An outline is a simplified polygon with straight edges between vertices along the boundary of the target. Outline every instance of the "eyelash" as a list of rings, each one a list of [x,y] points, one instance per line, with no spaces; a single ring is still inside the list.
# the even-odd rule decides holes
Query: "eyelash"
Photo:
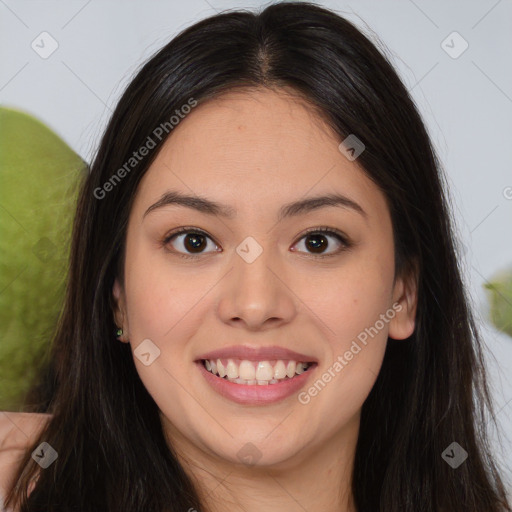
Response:
[[[343,233],[335,229],[324,226],[325,227],[312,228],[308,229],[298,240],[296,243],[312,233],[317,234],[323,234],[330,235],[337,238],[342,245],[342,247],[333,253],[325,254],[317,254],[309,253],[313,258],[320,259],[326,258],[339,255],[343,251],[350,248],[352,244]],[[204,230],[190,226],[185,226],[165,236],[161,243],[165,248],[175,236],[176,237],[182,234],[188,234],[192,233],[202,235],[208,238],[218,245]],[[181,253],[177,251],[166,249],[170,252],[184,259],[197,259],[205,255],[203,253],[194,255]]]

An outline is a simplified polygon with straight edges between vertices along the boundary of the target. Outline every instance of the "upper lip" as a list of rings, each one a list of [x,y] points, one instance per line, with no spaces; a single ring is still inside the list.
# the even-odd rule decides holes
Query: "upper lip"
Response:
[[[215,360],[221,358],[229,358],[244,359],[254,361],[277,360],[293,360],[299,362],[313,362],[318,363],[318,359],[312,356],[299,353],[292,350],[277,346],[259,347],[253,347],[241,345],[226,347],[211,351],[200,356],[196,361],[205,360]]]

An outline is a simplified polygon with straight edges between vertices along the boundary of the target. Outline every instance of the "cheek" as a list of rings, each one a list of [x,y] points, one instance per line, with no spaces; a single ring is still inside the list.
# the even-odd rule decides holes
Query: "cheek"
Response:
[[[338,425],[359,410],[372,388],[380,370],[386,348],[389,324],[395,313],[390,304],[393,286],[393,258],[370,255],[356,258],[325,282],[324,294],[318,293],[311,307],[322,320],[324,334],[329,343],[329,352],[312,385],[301,398],[302,403],[315,403],[321,409],[332,410],[332,426]]]
[[[357,338],[359,334],[374,325],[379,319],[381,314],[385,314],[390,307],[390,300],[393,290],[393,262],[389,259],[370,255],[355,255],[337,270],[316,279],[314,284],[315,294],[309,293],[308,307],[323,321],[326,337],[330,339],[333,350],[338,352],[348,349],[352,340]],[[379,322],[379,330],[384,331],[380,339],[387,340],[388,322],[383,327]]]
[[[205,279],[194,279],[190,273],[176,271],[177,266],[173,267],[168,259],[159,251],[142,247],[134,243],[130,253],[130,257],[126,262],[126,274],[125,283],[127,298],[127,306],[130,329],[130,336],[134,339],[154,338],[162,341],[170,336],[175,340],[184,339],[177,334],[188,325],[197,325],[192,321],[195,315],[195,305],[203,295],[208,283]]]
[[[184,411],[200,405],[191,399],[188,390],[190,376],[193,366],[193,358],[189,341],[193,339],[201,324],[207,297],[203,297],[208,286],[212,288],[214,281],[210,285],[206,279],[191,278],[191,273],[180,272],[161,256],[134,244],[126,261],[125,284],[127,299],[127,312],[129,320],[130,342],[136,369],[145,387],[160,409],[176,424],[181,424],[176,411]],[[149,351],[154,350],[157,357],[151,355],[150,364],[146,365],[137,355],[142,352],[138,347],[142,347],[149,339],[156,349],[151,345]],[[198,289],[199,283],[203,283],[202,288]]]

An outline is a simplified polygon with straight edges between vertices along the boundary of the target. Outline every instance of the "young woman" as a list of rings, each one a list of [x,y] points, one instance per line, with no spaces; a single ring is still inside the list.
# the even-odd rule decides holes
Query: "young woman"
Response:
[[[119,101],[81,190],[75,222],[67,293],[38,414],[4,413],[0,466],[7,507],[22,511],[251,511],[272,510],[323,512],[511,511],[485,436],[486,411],[491,411],[479,339],[461,281],[440,167],[416,107],[390,64],[352,24],[330,11],[304,2],[272,4],[260,13],[228,12],[208,18],[183,31],[144,65]]]

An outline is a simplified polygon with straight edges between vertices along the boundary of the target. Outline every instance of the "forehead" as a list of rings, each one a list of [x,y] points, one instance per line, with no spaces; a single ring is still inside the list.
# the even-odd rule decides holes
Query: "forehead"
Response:
[[[178,156],[199,158],[209,153],[217,159],[233,160],[233,166],[238,162],[241,172],[245,167],[249,173],[259,164],[271,163],[274,168],[279,160],[285,162],[298,161],[313,152],[325,151],[327,145],[336,144],[337,137],[314,111],[313,107],[297,96],[293,96],[285,91],[277,91],[266,89],[228,92],[197,107],[179,124],[165,144],[162,156],[166,157],[166,149]],[[262,166],[261,172],[271,170],[266,166]],[[210,157],[210,167],[215,164]]]
[[[173,130],[139,185],[138,202],[155,201],[167,188],[213,198],[220,202],[238,207],[250,202],[253,208],[266,208],[270,202],[280,204],[313,194],[335,192],[351,195],[355,201],[367,204],[370,209],[386,208],[382,194],[355,161],[349,161],[338,149],[340,138],[307,102],[284,91],[260,89],[229,92],[195,107]]]

